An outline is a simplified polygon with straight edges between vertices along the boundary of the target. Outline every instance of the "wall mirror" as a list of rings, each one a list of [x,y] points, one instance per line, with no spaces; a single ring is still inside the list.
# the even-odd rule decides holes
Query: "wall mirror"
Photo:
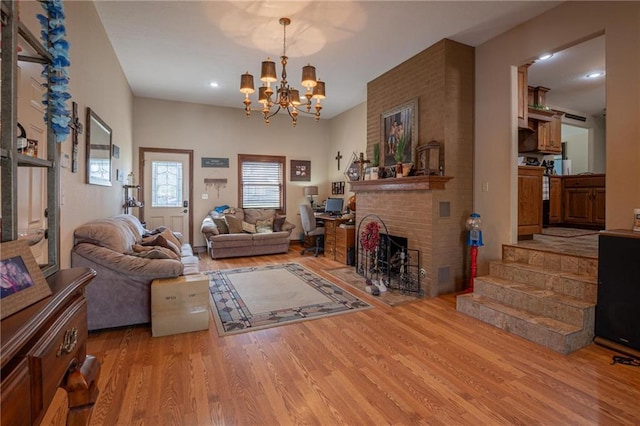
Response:
[[[87,183],[92,184],[106,186],[111,186],[112,130],[91,108],[87,108],[86,125],[86,163]]]

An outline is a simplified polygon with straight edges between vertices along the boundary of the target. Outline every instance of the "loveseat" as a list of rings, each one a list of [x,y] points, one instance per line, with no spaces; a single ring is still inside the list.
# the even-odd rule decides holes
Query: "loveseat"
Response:
[[[289,248],[289,238],[295,225],[285,220],[286,216],[278,214],[275,209],[251,209],[229,208],[221,211],[213,209],[203,220],[201,229],[207,244],[208,251],[212,259],[282,253],[286,253]]]
[[[78,227],[74,232],[74,246],[71,253],[71,266],[76,267],[91,267],[98,273],[95,278],[86,289],[89,330],[93,330],[147,323],[151,321],[151,284],[154,279],[167,278],[199,273],[198,258],[194,256],[190,245],[181,243],[181,236],[164,227],[148,232],[134,215],[123,214],[104,219],[94,220]]]

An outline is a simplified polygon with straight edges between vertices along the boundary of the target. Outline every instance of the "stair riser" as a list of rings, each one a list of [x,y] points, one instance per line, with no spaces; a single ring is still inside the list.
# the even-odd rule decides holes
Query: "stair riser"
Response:
[[[595,278],[597,277],[598,267],[598,263],[597,259],[547,252],[520,247],[508,246],[503,246],[503,259],[505,260],[543,267],[548,270],[584,275]]]
[[[555,300],[551,300],[543,295],[539,295],[531,294],[521,291],[516,287],[503,286],[477,278],[474,283],[474,292],[485,297],[490,298],[512,307],[530,312],[536,315],[549,317],[566,323],[581,327],[589,327],[587,321],[590,316],[588,313],[589,309],[593,310],[593,308],[580,308],[561,303]],[[593,328],[593,322],[589,325]]]
[[[533,342],[544,346],[562,354],[567,354],[590,344],[593,338],[593,329],[586,329],[580,332],[567,335],[563,335],[543,326],[494,310],[476,302],[472,298],[459,296],[457,299],[457,310],[465,314]]]
[[[507,280],[530,285],[540,289],[553,291],[592,303],[596,303],[597,289],[595,282],[589,282],[567,277],[550,272],[524,270],[514,263],[507,264],[499,262],[490,262],[490,275]]]

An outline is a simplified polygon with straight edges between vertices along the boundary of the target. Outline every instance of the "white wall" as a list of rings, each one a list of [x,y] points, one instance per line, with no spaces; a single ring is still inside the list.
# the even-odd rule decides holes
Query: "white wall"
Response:
[[[67,38],[70,43],[70,55],[71,67],[69,68],[71,101],[78,103],[78,116],[86,129],[86,108],[91,107],[113,130],[113,143],[120,147],[120,158],[113,161],[113,178],[115,182],[115,168],[123,169],[125,175],[129,172],[131,164],[132,134],[132,110],[133,98],[126,79],[96,12],[92,2],[75,2],[64,2],[66,17]],[[112,187],[89,185],[85,183],[86,152],[85,147],[86,130],[79,136],[78,173],[72,173],[70,168],[61,168],[60,245],[60,267],[65,268],[70,267],[70,254],[73,244],[73,230],[78,226],[90,220],[122,213],[123,195],[120,185],[115,183]],[[37,13],[43,13],[42,7],[35,1],[21,1],[20,7],[21,19],[37,37],[40,33],[40,26],[35,17]],[[59,144],[61,153],[66,153],[71,157],[72,145],[70,136],[65,143]]]
[[[476,52],[476,81],[474,185],[474,210],[482,214],[485,246],[480,250],[479,274],[487,273],[487,261],[501,257],[502,244],[515,242],[517,222],[517,132],[516,109],[517,100],[516,67],[531,60],[546,51],[557,51],[597,35],[605,34],[607,82],[606,165],[606,228],[630,228],[631,209],[640,205],[640,124],[640,2],[566,2],[553,9],[477,47]],[[482,192],[482,182],[489,182],[490,192]]]
[[[345,205],[350,196],[354,194],[350,189],[349,182],[344,173],[351,162],[353,154],[359,155],[360,152],[366,152],[367,141],[366,130],[366,118],[367,110],[365,102],[347,111],[331,120],[330,133],[331,141],[328,154],[333,160],[329,161],[328,178],[330,182],[337,181],[345,181]],[[343,158],[340,161],[340,169],[338,169],[335,157],[337,156],[338,150]],[[331,188],[329,187],[327,196],[330,195]]]
[[[321,199],[331,193],[328,172],[330,165],[334,164],[330,136],[330,123],[327,119],[317,122],[312,118],[299,116],[297,126],[293,128],[289,116],[280,114],[272,118],[270,126],[266,127],[259,113],[247,118],[242,109],[218,107],[144,98],[134,98],[134,160],[137,165],[138,148],[146,147],[194,149],[194,202],[192,208],[194,216],[194,246],[204,246],[205,242],[199,230],[202,218],[217,205],[238,206],[237,154],[286,155],[287,178],[286,213],[289,221],[297,226],[290,238],[297,239],[302,229],[298,213],[298,205],[305,201],[303,186],[318,185]],[[311,161],[311,178],[309,182],[289,181],[290,163],[291,159]],[[201,157],[218,157],[229,158],[229,168],[201,168]],[[205,188],[204,178],[228,178],[227,188],[221,188],[219,198],[214,187]],[[206,201],[200,197],[205,191],[210,196]]]

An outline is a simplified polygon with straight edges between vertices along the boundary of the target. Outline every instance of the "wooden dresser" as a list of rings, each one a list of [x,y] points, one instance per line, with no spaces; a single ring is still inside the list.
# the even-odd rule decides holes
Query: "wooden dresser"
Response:
[[[69,402],[67,425],[83,425],[87,423],[98,395],[97,382],[101,366],[96,358],[86,354],[86,344],[88,336],[87,321],[87,303],[83,291],[97,273],[89,268],[73,268],[59,271],[46,279],[53,294],[1,321],[1,425],[36,425],[40,423],[58,387],[62,387],[67,391]]]

